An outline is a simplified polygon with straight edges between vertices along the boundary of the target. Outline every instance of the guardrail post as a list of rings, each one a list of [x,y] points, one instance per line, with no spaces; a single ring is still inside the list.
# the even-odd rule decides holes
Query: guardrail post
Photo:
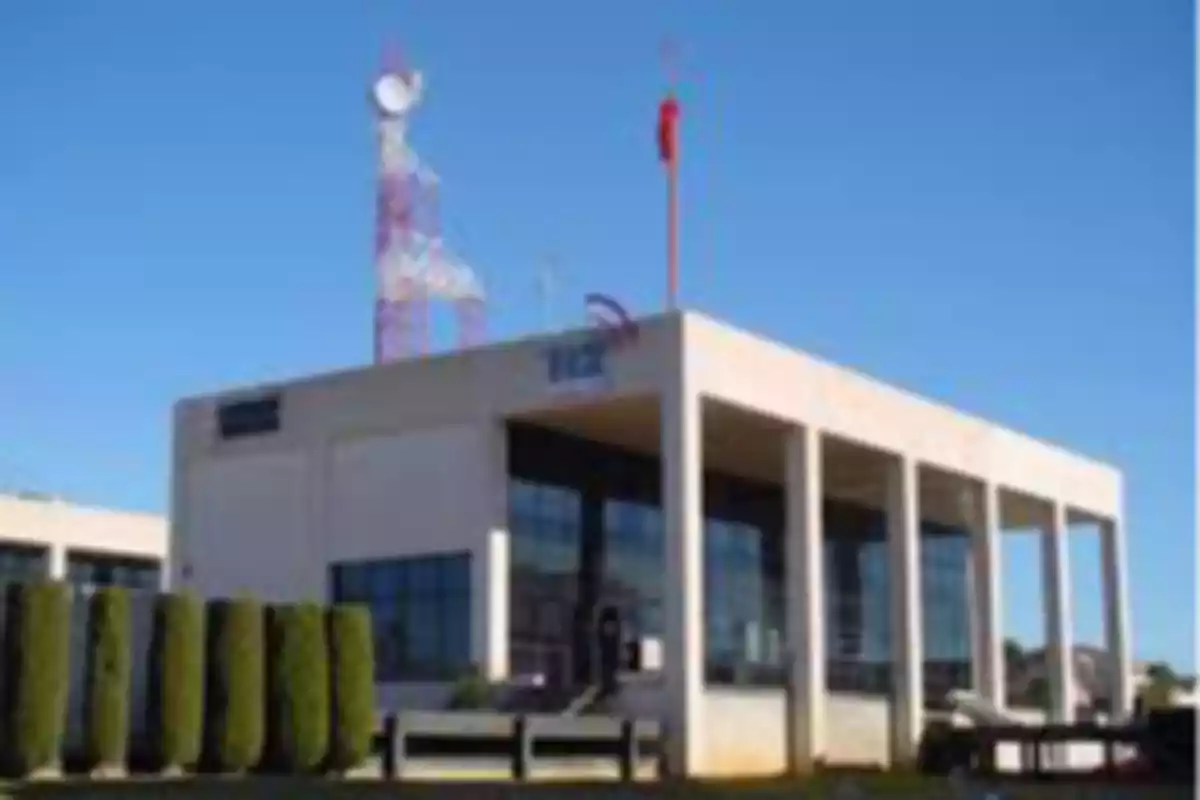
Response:
[[[388,779],[395,779],[399,773],[399,762],[402,756],[399,750],[402,746],[398,739],[398,722],[396,714],[392,713],[385,716],[384,720],[382,737],[383,741],[383,769],[384,777]]]
[[[533,755],[533,745],[531,728],[529,721],[525,715],[519,715],[514,720],[512,742],[512,771],[513,779],[517,781],[528,781]]]
[[[622,781],[631,782],[636,780],[637,769],[639,760],[638,745],[635,722],[631,719],[623,719],[621,723],[619,746],[619,754],[620,776]]]

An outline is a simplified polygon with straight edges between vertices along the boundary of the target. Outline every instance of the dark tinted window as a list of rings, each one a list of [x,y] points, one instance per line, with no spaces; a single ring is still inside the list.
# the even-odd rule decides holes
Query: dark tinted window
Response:
[[[267,397],[231,402],[222,405],[218,411],[218,424],[221,438],[228,439],[274,432],[280,428],[280,399],[277,394]]]
[[[376,680],[387,682],[455,679],[465,673],[470,665],[470,556],[466,554],[440,554],[426,556],[336,563],[330,566],[333,602],[364,603],[371,611],[376,657]]]
[[[67,559],[67,580],[73,586],[79,588],[91,588],[105,586],[116,586],[139,591],[158,592],[161,586],[161,564],[157,560],[89,553],[69,552]]]

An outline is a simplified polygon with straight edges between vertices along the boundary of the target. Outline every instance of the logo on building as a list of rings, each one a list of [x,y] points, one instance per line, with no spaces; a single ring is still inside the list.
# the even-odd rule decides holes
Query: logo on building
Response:
[[[551,345],[545,352],[548,382],[553,390],[568,393],[601,391],[612,387],[612,378],[609,361],[612,353],[631,346],[638,338],[638,326],[620,303],[608,295],[592,293],[585,296],[585,307],[592,329],[582,336]]]

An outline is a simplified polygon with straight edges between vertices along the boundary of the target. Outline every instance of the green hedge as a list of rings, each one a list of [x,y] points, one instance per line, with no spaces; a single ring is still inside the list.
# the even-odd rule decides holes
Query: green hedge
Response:
[[[6,620],[4,635],[4,673],[3,735],[5,760],[10,770],[20,776],[58,763],[65,724],[69,679],[69,643],[70,603],[68,587],[58,582],[41,582],[27,585],[9,585],[6,596]]]
[[[153,760],[160,769],[193,767],[200,759],[204,718],[204,621],[203,606],[195,597],[181,594],[161,594],[155,600],[147,684],[146,705],[148,739],[154,749]]]
[[[293,773],[308,772],[323,764],[328,750],[330,726],[330,677],[323,608],[315,603],[271,606],[267,613],[268,670],[268,702],[267,725],[270,759],[274,767]]]
[[[85,668],[84,721],[85,729],[85,756],[89,767],[125,766],[129,734],[129,708],[132,661],[131,646],[132,630],[130,598],[126,589],[115,587],[106,587],[95,590],[90,599],[87,620],[87,644]]]
[[[367,607],[359,605],[337,605],[328,610],[328,632],[332,696],[332,725],[329,766],[340,771],[350,769],[362,763],[369,754],[375,723],[374,655],[370,615]]]
[[[205,759],[212,768],[224,772],[242,772],[257,765],[264,746],[264,648],[262,607],[257,601],[246,599],[209,601],[207,621]]]

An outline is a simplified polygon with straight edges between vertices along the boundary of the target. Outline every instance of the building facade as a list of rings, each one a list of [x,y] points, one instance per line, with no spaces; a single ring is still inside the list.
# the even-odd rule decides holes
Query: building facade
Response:
[[[64,580],[76,588],[114,585],[133,589],[157,591],[164,588],[167,579],[168,529],[166,518],[158,515],[81,506],[48,496],[27,493],[23,494],[0,494],[0,584],[48,578]]]
[[[633,634],[662,641],[662,674],[622,695],[631,710],[660,716],[669,727],[669,766],[687,774],[745,774],[809,768],[816,760],[894,762],[912,759],[924,719],[950,689],[970,687],[998,707],[1005,704],[999,565],[1002,533],[1033,530],[1041,537],[1052,717],[1069,720],[1074,715],[1068,530],[1090,525],[1101,536],[1106,633],[1117,708],[1131,707],[1121,474],[1115,469],[928,401],[688,311],[643,319],[633,329],[572,331],[434,357],[181,400],[175,409],[171,529],[178,581],[211,596],[252,592],[269,601],[345,599],[369,603],[375,627],[378,675],[386,703],[423,704],[471,664],[495,681],[535,672],[568,686],[594,679],[591,637],[598,610],[616,606]]]

